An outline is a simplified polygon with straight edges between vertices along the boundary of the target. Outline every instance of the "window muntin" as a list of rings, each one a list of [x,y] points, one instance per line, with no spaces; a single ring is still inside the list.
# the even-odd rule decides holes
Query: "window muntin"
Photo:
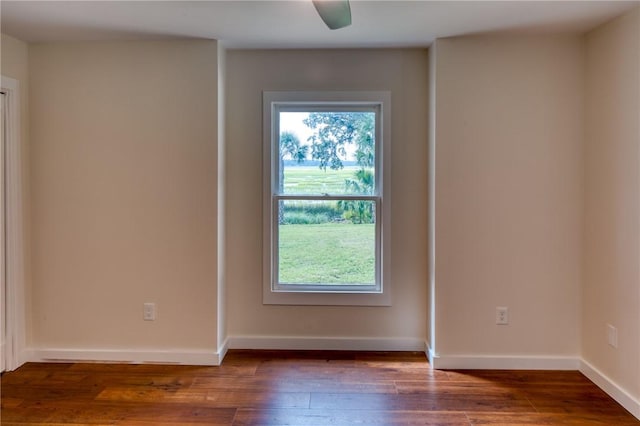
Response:
[[[382,283],[388,259],[383,248],[388,239],[385,234],[383,215],[388,216],[388,205],[385,212],[383,197],[383,106],[388,97],[387,92],[366,92],[365,100],[349,94],[345,100],[326,101],[326,92],[317,100],[303,92],[304,101],[287,99],[290,92],[265,92],[265,143],[268,147],[264,176],[269,180],[265,188],[265,206],[268,212],[265,222],[265,303],[306,304],[352,304],[389,305],[389,292]],[[342,296],[331,301],[315,302],[295,297],[295,293],[307,295],[321,294]],[[377,298],[365,297],[360,302],[351,297],[366,294]],[[340,92],[338,98],[345,98],[345,92]]]

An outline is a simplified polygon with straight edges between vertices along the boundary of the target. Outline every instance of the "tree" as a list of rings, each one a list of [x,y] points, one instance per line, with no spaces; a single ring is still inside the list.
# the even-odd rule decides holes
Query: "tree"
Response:
[[[353,223],[363,224],[364,223],[373,223],[375,218],[374,207],[373,202],[365,200],[339,200],[337,206],[343,210],[345,219],[349,220]],[[368,169],[361,168],[354,173],[356,180],[346,179],[345,184],[347,192],[362,195],[369,195],[373,194],[375,184],[374,175],[372,171]]]
[[[279,153],[279,178],[278,182],[280,195],[284,192],[284,160],[293,160],[301,164],[307,156],[309,147],[306,145],[302,145],[298,137],[294,134],[290,132],[285,131],[280,134]],[[279,204],[278,215],[279,223],[283,223],[284,215],[284,202],[280,200]]]
[[[279,192],[282,193],[284,189],[284,160],[291,160],[301,163],[306,159],[309,147],[306,145],[302,145],[298,137],[295,134],[285,131],[280,134],[279,155]]]
[[[372,167],[374,163],[374,124],[375,114],[368,112],[318,112],[309,114],[307,118],[303,120],[304,124],[315,132],[310,138],[313,159],[318,160],[322,169],[330,168],[335,170],[343,168],[342,158],[346,157],[346,145],[355,144],[356,152],[356,161],[360,167]]]
[[[375,114],[370,112],[320,112],[311,114],[302,122],[316,132],[310,138],[313,159],[319,160],[321,169],[330,168],[336,170],[344,167],[342,158],[346,157],[347,145],[355,145],[355,155],[357,164],[360,168],[354,173],[354,179],[345,179],[345,193],[364,195],[372,195],[375,187],[375,178],[373,169],[375,162]],[[375,219],[373,203],[365,200],[339,200],[338,207],[344,211],[343,216],[354,223],[372,223]]]

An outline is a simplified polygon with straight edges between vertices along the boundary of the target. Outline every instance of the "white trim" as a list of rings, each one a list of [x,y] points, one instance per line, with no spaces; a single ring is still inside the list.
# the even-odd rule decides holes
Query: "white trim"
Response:
[[[0,109],[0,120],[2,124],[0,127],[0,191],[0,333],[1,337],[0,354],[0,372],[5,372],[5,362],[7,350],[6,339],[6,325],[5,327],[6,317],[5,309],[6,303],[6,287],[5,260],[6,262],[5,250],[6,246],[5,241],[5,233],[6,229],[5,222],[5,151],[5,133],[6,122],[5,122],[7,106],[5,102],[6,95],[2,91],[2,106]]]
[[[218,349],[218,357],[219,365],[222,363],[228,351],[229,347],[229,340],[227,337],[222,344]]]
[[[323,91],[317,92],[295,91],[264,91],[263,96],[263,304],[345,306],[391,306],[390,257],[390,217],[391,203],[390,180],[391,132],[391,91]],[[329,287],[304,291],[296,291],[290,286],[278,288],[274,287],[275,276],[273,272],[277,264],[277,233],[273,230],[277,206],[273,200],[277,169],[275,162],[278,146],[272,142],[279,137],[279,122],[273,118],[280,108],[294,108],[298,105],[309,111],[310,105],[339,107],[343,104],[353,106],[368,106],[377,108],[380,120],[376,128],[376,169],[377,197],[381,197],[376,207],[382,211],[381,220],[376,221],[377,256],[380,260],[376,267],[376,282],[380,287],[372,291],[368,285],[356,290],[350,287]]]
[[[267,337],[263,336],[231,336],[228,340],[229,349],[277,350],[337,350],[360,351],[424,351],[424,340],[407,338],[369,338],[355,337],[351,338],[321,337],[272,336]]]
[[[432,349],[428,341],[425,341],[425,349],[424,347],[425,354],[430,365],[432,366],[434,365],[434,361],[436,357],[435,351]]]
[[[216,308],[217,324],[217,334],[216,338],[221,362],[226,352],[227,309],[226,296],[226,206],[225,202],[226,196],[226,123],[226,50],[218,43],[218,107],[217,169],[217,266],[217,284],[216,288],[217,294]]]
[[[27,354],[29,362],[111,362],[141,364],[148,363],[154,363],[188,365],[219,366],[224,356],[218,352],[203,350],[193,350],[189,351],[179,350],[128,350],[106,349],[72,349],[43,348],[29,350]],[[226,347],[221,349],[226,352]]]
[[[24,258],[22,186],[21,142],[20,127],[20,100],[19,81],[1,75],[0,80],[1,90],[7,92],[7,104],[6,173],[6,220],[7,224],[6,243],[6,280],[7,284],[6,299],[7,308],[6,317],[6,350],[5,369],[11,371],[22,365],[24,359],[22,355],[25,345],[25,306],[24,283]]]
[[[428,230],[428,256],[427,260],[428,264],[428,278],[427,291],[429,296],[428,301],[428,313],[429,319],[428,342],[430,350],[429,358],[432,365],[436,354],[436,313],[437,309],[436,302],[436,210],[436,195],[437,191],[436,178],[437,131],[437,115],[436,102],[437,98],[436,87],[436,74],[437,68],[436,53],[437,39],[428,50],[429,59],[429,106],[428,127],[429,131],[428,140],[428,212],[427,216]]]
[[[514,370],[578,370],[581,360],[577,357],[529,356],[473,356],[461,355],[443,356],[433,355],[433,360],[432,365],[434,369],[471,369]]]
[[[585,360],[580,361],[579,371],[583,374],[638,419],[640,419],[640,399],[635,398],[617,384],[611,379]]]

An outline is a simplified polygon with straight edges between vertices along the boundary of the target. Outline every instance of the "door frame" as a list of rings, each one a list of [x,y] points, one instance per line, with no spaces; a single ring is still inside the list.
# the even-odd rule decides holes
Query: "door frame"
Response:
[[[25,349],[25,296],[24,273],[24,245],[23,212],[22,175],[20,121],[20,90],[18,81],[4,76],[0,76],[0,89],[7,94],[5,153],[5,180],[6,190],[5,194],[6,246],[6,324],[5,369],[11,371],[21,366],[26,360],[24,355]]]

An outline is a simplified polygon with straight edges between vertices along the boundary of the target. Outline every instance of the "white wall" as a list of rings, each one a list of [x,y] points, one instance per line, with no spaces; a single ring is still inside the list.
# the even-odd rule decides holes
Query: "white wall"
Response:
[[[513,357],[517,368],[519,357],[539,359],[538,367],[569,366],[561,363],[565,357],[578,359],[580,347],[580,323],[582,171],[583,46],[580,36],[526,37],[473,36],[438,40],[435,46],[435,133],[431,141],[435,146],[435,292],[435,349],[441,358],[439,365],[471,367],[477,357]],[[510,325],[495,325],[496,306],[508,306]]]
[[[36,350],[61,349],[45,354],[66,357],[75,349],[99,358],[100,350],[131,351],[203,351],[213,354],[217,348],[217,85],[217,45],[214,40],[167,42],[73,43],[37,44],[30,46],[31,124],[31,155],[33,255],[33,341]],[[155,322],[142,321],[142,302],[157,302],[158,317]]]
[[[427,186],[427,54],[425,50],[401,50],[235,51],[229,51],[227,59],[227,222],[226,266],[228,301],[228,332],[231,339],[243,337],[258,338],[283,337],[373,339],[403,339],[424,343],[426,336],[427,290]],[[390,90],[392,94],[392,235],[392,307],[264,306],[262,300],[262,90]]]
[[[584,359],[635,399],[637,412],[640,417],[640,8],[589,33],[586,38],[586,73],[585,162],[585,247],[583,304],[582,313],[582,352]],[[618,331],[618,349],[607,345],[606,324],[614,325]]]

